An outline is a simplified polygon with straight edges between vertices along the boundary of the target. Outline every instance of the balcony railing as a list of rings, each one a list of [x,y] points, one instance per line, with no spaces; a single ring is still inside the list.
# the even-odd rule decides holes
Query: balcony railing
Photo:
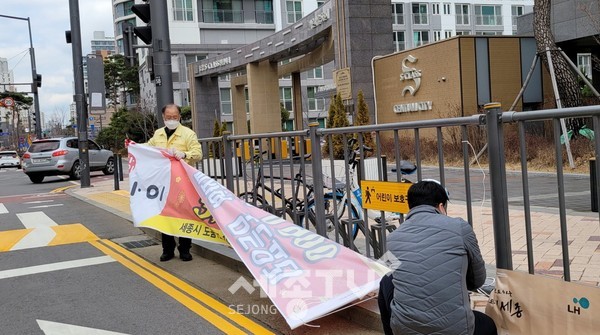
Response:
[[[469,25],[470,19],[470,15],[468,14],[456,14],[456,24],[459,25]]]
[[[273,12],[271,11],[255,11],[255,19],[256,23],[263,24],[272,24],[274,23]]]
[[[393,24],[404,24],[404,15],[402,14],[394,14],[393,12],[392,16]]]
[[[244,12],[241,10],[203,10],[203,22],[208,23],[244,23]]]
[[[503,25],[503,23],[502,16],[498,15],[476,15],[476,25],[493,26],[498,26]]]
[[[406,49],[404,41],[394,41],[394,47],[396,52],[401,51]]]
[[[428,24],[428,14],[426,13],[418,13],[416,14],[412,14],[413,16],[413,24],[421,25],[425,25]]]

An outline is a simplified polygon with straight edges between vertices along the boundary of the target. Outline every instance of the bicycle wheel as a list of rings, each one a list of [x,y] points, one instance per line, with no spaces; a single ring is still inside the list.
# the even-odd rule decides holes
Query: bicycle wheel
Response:
[[[264,210],[268,212],[272,213],[272,211],[271,207],[265,199],[260,194],[256,194],[252,192],[246,192],[238,194],[238,198],[239,198],[252,205],[256,207]]]
[[[343,237],[345,232],[340,232],[341,226],[341,220],[348,218],[344,216],[346,212],[347,203],[343,202],[343,196],[341,195],[326,194],[324,206],[325,207],[326,227],[326,235],[331,240],[336,240],[336,230],[334,217],[337,217],[337,221],[340,226],[338,228],[338,233]],[[316,214],[315,210],[316,206],[314,199],[311,199],[307,205],[308,219],[309,221],[308,228],[305,220],[302,220],[303,223],[303,227],[316,232]],[[351,229],[353,241],[356,237],[359,229],[358,224],[354,223]],[[359,218],[358,212],[352,204],[352,218]]]

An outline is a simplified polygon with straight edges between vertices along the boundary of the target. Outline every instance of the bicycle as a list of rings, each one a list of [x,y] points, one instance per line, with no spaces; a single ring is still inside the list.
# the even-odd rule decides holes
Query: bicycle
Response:
[[[264,162],[263,157],[267,151],[253,157],[252,166],[256,161],[258,165],[258,173],[256,177],[256,181],[251,190],[238,194],[238,197],[246,202],[277,216],[288,215],[296,225],[304,221],[306,199],[312,200],[314,190],[313,186],[305,182],[302,166],[293,178],[285,177],[277,177],[279,180],[291,182],[292,194],[289,198],[284,196],[283,187],[276,189],[264,182],[266,178],[274,178],[263,174]],[[277,207],[269,202],[265,197],[267,193],[272,195],[281,201],[282,207]],[[305,188],[305,199],[300,199],[301,188]],[[315,215],[309,217],[310,224],[315,226]],[[310,158],[310,154],[304,156],[304,160]],[[293,157],[297,159],[302,157]]]
[[[352,246],[356,250],[353,242],[361,231],[365,237],[368,233],[371,238],[371,243],[376,257],[380,254],[382,249],[378,242],[377,234],[372,227],[371,232],[367,232],[367,227],[362,204],[362,196],[361,189],[355,177],[356,173],[356,169],[359,162],[357,158],[361,153],[361,149],[355,147],[357,140],[352,137],[348,142],[348,147],[352,150],[350,156],[344,164],[349,167],[348,176],[350,193],[348,193],[348,188],[346,183],[332,176],[324,175],[324,183],[330,191],[324,194],[327,237],[332,240],[337,240],[337,234],[341,237],[344,245],[348,247]],[[385,213],[382,217],[381,212],[372,210],[366,210],[368,219],[373,219],[379,226],[383,221],[387,222],[395,220],[400,220],[402,214],[396,213]],[[402,176],[411,174],[415,172],[417,167],[409,161],[401,161],[400,165]],[[315,200],[313,199],[306,204],[310,214],[309,218],[315,215]],[[372,152],[371,148],[365,146],[361,147],[363,152]],[[388,232],[393,231],[396,227],[393,225],[386,225]],[[411,182],[403,177],[400,181],[409,183]],[[347,214],[346,210],[349,206],[351,214]]]

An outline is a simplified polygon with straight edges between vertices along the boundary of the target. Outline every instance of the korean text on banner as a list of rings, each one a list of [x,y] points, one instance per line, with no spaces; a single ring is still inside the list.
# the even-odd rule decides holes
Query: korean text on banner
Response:
[[[226,239],[213,217],[196,191],[184,168],[185,162],[177,160],[164,149],[155,148],[139,144],[132,144],[128,146],[129,156],[130,206],[135,227],[148,227],[169,235],[185,237],[223,244],[227,244]]]
[[[166,153],[147,146],[133,145],[130,149],[130,164],[132,171],[140,169],[133,182],[144,183],[144,187],[139,190],[132,186],[132,198],[138,197],[131,207],[155,208],[152,213],[147,210],[135,211],[142,222],[147,222],[164,212],[164,208],[172,207],[169,201],[159,200],[164,189],[166,195],[172,193],[178,181],[189,180],[199,196],[193,199],[202,205],[218,225],[230,244],[285,319],[289,326],[293,329],[318,318],[362,297],[378,288],[381,277],[390,270],[382,265],[321,236],[250,205],[238,198],[225,187],[187,164],[171,160]],[[169,185],[156,184],[159,180],[172,180]],[[181,204],[178,210],[183,211],[188,204]],[[184,168],[187,175],[182,174],[178,167]],[[168,159],[172,164],[165,164],[163,159]],[[141,192],[142,196],[136,196],[136,192]],[[151,193],[146,190],[153,186]]]
[[[600,318],[598,318],[600,305],[600,289],[596,287],[581,285],[542,275],[532,275],[522,272],[498,269],[495,288],[491,295],[485,312],[493,318],[498,328],[498,334],[504,335],[527,334],[595,334],[600,328]]]

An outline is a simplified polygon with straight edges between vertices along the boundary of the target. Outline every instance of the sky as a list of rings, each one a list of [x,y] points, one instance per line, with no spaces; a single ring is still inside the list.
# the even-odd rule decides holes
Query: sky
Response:
[[[66,114],[68,119],[70,105],[73,100],[74,84],[72,53],[72,45],[65,42],[65,31],[70,29],[70,11],[69,4],[73,0],[1,0],[0,15],[4,15],[25,18],[25,20],[11,19],[0,16],[0,57],[8,59],[8,67],[13,70],[15,83],[28,83],[32,81],[29,49],[30,45],[28,26],[26,18],[30,19],[32,37],[37,73],[42,74],[42,86],[38,92],[40,104],[40,111],[45,114],[46,121],[54,116]],[[105,31],[106,37],[114,37],[112,10],[112,0],[79,0],[79,6],[82,46],[82,52],[84,56],[92,52],[90,43],[94,31]],[[23,86],[17,86],[17,91],[29,91],[31,87]]]

